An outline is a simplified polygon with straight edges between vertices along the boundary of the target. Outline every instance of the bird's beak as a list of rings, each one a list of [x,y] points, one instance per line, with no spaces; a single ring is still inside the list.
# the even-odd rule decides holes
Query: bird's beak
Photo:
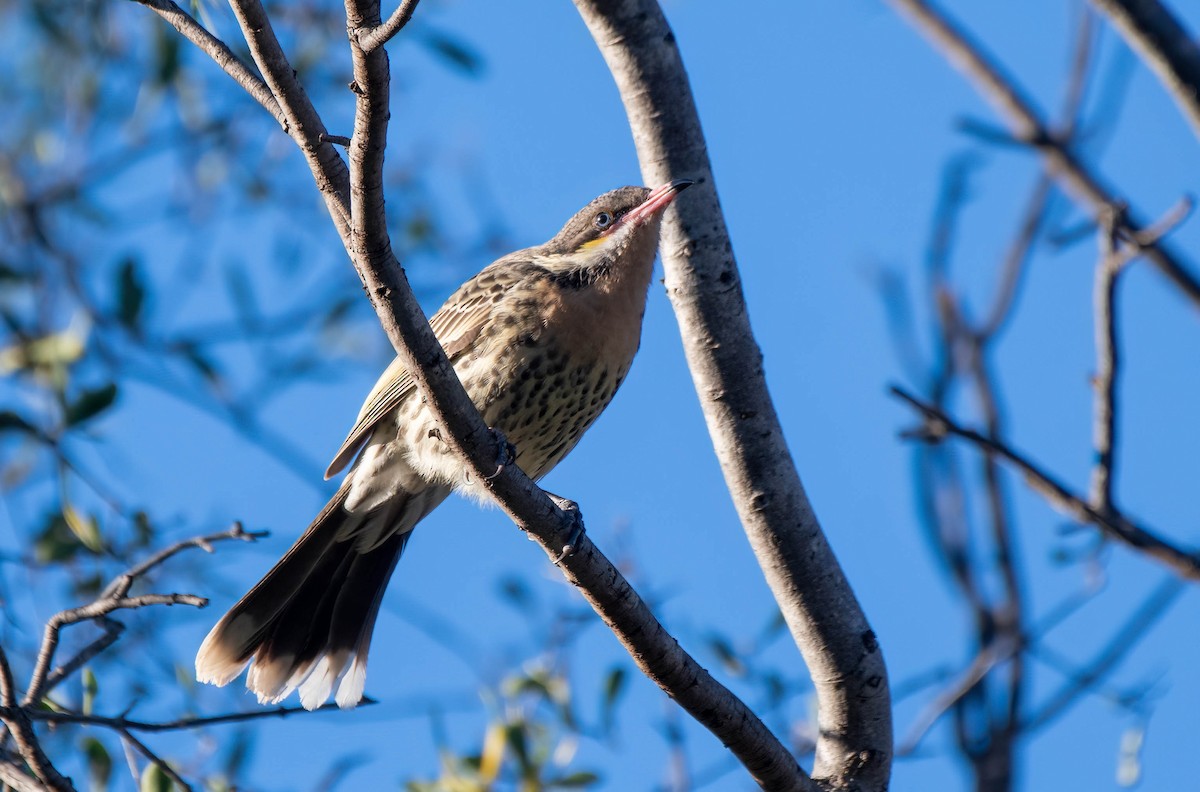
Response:
[[[678,179],[662,185],[652,190],[643,203],[627,213],[613,226],[612,230],[625,225],[641,225],[647,222],[667,207],[681,191],[692,185],[694,181],[687,179]]]

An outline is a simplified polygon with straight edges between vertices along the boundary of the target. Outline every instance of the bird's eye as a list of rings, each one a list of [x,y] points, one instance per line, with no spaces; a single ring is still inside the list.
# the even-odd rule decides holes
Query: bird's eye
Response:
[[[613,221],[613,216],[607,212],[599,212],[594,219],[594,225],[599,229],[607,228]]]

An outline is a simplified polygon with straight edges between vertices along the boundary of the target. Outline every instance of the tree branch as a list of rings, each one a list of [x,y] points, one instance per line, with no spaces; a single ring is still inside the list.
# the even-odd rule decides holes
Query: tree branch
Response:
[[[181,34],[203,51],[271,114],[274,119],[286,130],[288,123],[269,87],[243,63],[237,57],[224,42],[214,36],[195,19],[171,0],[136,0],[154,11]]]
[[[574,0],[611,71],[626,107],[646,184],[686,175],[697,183],[664,217],[662,246],[667,289],[681,328],[688,363],[725,479],[754,552],[808,666],[819,698],[819,733],[813,777],[824,786],[880,789],[887,786],[892,752],[891,714],[886,671],[878,643],[819,525],[794,466],[764,380],[761,353],[753,337],[693,98],[673,33],[655,0]]]
[[[1183,591],[1184,586],[1178,579],[1171,577],[1159,584],[1145,601],[1122,625],[1107,644],[1087,667],[1070,679],[1057,691],[1033,714],[1027,717],[1021,725],[1022,732],[1027,734],[1042,728],[1059,715],[1081,695],[1096,686],[1118,665],[1133,648],[1138,646],[1143,635],[1151,628]]]
[[[127,596],[132,584],[146,573],[183,550],[198,546],[210,552],[212,543],[225,540],[253,541],[266,535],[266,532],[246,532],[240,522],[236,522],[230,529],[205,536],[195,537],[180,541],[159,552],[113,579],[92,603],[57,613],[47,621],[31,681],[22,705],[28,707],[36,704],[42,696],[88,660],[115,642],[122,628],[105,625],[106,634],[87,646],[51,675],[50,670],[58,643],[60,630],[66,626],[88,620],[100,620],[116,610],[139,608],[157,604],[184,604],[203,608],[207,603],[206,598],[182,594],[150,594],[133,597]]]
[[[231,0],[231,4],[251,53],[271,92],[280,106],[284,117],[284,129],[300,148],[308,164],[340,237],[345,242],[349,237],[350,197],[349,178],[345,163],[332,143],[327,140],[328,132],[286,57],[274,33],[268,17],[259,0]]]
[[[892,386],[889,392],[912,406],[924,416],[926,424],[922,429],[909,435],[927,442],[939,442],[947,435],[957,436],[972,443],[981,449],[995,454],[1021,471],[1025,476],[1028,484],[1057,508],[1081,523],[1094,525],[1107,535],[1160,562],[1186,579],[1200,581],[1200,554],[1177,547],[1115,510],[1105,514],[1096,511],[1085,499],[1074,493],[1023,455],[997,439],[960,425],[938,408],[919,399],[898,387]]]
[[[196,729],[210,726],[272,718],[281,718],[294,714],[303,714],[311,711],[300,707],[280,707],[219,715],[179,718],[171,721],[153,722],[130,719],[124,716],[112,717],[43,709],[30,712],[29,716],[32,721],[60,724],[103,727],[121,731],[132,731],[157,733]],[[327,703],[310,712],[338,710],[337,704]],[[377,703],[374,699],[364,697],[359,704],[364,706]],[[6,717],[16,708],[0,708],[0,714]]]
[[[1117,386],[1120,363],[1120,352],[1117,313],[1117,284],[1123,263],[1119,255],[1115,215],[1110,213],[1101,224],[1101,254],[1096,266],[1094,293],[1094,329],[1096,352],[1096,370],[1093,376],[1095,395],[1093,402],[1093,442],[1095,460],[1092,471],[1089,495],[1089,503],[1099,514],[1107,513],[1113,506],[1113,480],[1117,427]]]
[[[387,42],[408,24],[415,10],[419,0],[401,0],[400,4],[394,11],[387,21],[372,28],[359,30],[352,38],[365,53],[370,53]]]
[[[45,792],[45,787],[35,779],[26,774],[20,766],[12,762],[0,758],[0,782],[18,792]]]
[[[1092,5],[1105,14],[1127,43],[1156,74],[1191,125],[1196,136],[1200,138],[1200,45],[1169,9],[1156,0],[1091,0]]]
[[[184,792],[193,792],[193,788],[164,760],[142,742],[125,730],[118,729],[121,738],[139,752],[149,761],[160,768],[165,775]]]
[[[1045,160],[1048,169],[1098,220],[1108,208],[1126,204],[1080,160],[1066,142],[1043,122],[1023,93],[978,44],[945,15],[923,0],[887,0],[891,5],[904,16],[939,50],[972,81],[976,88],[1007,120],[1015,137],[1038,150]],[[1157,241],[1145,248],[1144,254],[1195,306],[1200,307],[1200,281],[1178,251],[1164,241]],[[1121,219],[1121,231],[1136,238],[1146,224],[1130,209]]]
[[[25,709],[16,705],[16,696],[14,680],[7,656],[0,646],[0,701],[6,710],[1,719],[13,737],[21,757],[29,766],[40,781],[55,792],[73,792],[74,787],[70,779],[60,774],[43,751]]]

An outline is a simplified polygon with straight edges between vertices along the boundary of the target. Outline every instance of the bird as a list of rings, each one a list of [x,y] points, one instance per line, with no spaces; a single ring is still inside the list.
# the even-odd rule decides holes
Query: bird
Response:
[[[278,704],[297,690],[304,709],[323,707],[332,694],[339,708],[353,707],[363,698],[369,647],[384,591],[415,526],[455,491],[484,502],[490,497],[479,481],[464,475],[464,465],[443,440],[435,419],[401,360],[395,359],[383,372],[326,472],[326,480],[350,466],[337,491],[284,556],[213,627],[196,653],[196,679],[223,687],[250,665],[245,684],[262,704]],[[638,351],[663,210],[693,182],[680,178],[653,189],[631,185],[605,193],[584,206],[548,242],[503,256],[462,284],[430,319],[431,328],[484,421],[506,439],[514,462],[530,479],[539,480],[561,461],[611,401]]]

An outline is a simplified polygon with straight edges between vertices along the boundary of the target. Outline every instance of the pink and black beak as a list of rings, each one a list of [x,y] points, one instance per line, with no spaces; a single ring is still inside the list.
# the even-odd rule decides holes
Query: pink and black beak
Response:
[[[609,230],[608,234],[614,232],[619,228],[628,225],[642,225],[663,211],[675,198],[681,192],[695,183],[690,179],[677,179],[653,189],[642,203],[618,219]]]

